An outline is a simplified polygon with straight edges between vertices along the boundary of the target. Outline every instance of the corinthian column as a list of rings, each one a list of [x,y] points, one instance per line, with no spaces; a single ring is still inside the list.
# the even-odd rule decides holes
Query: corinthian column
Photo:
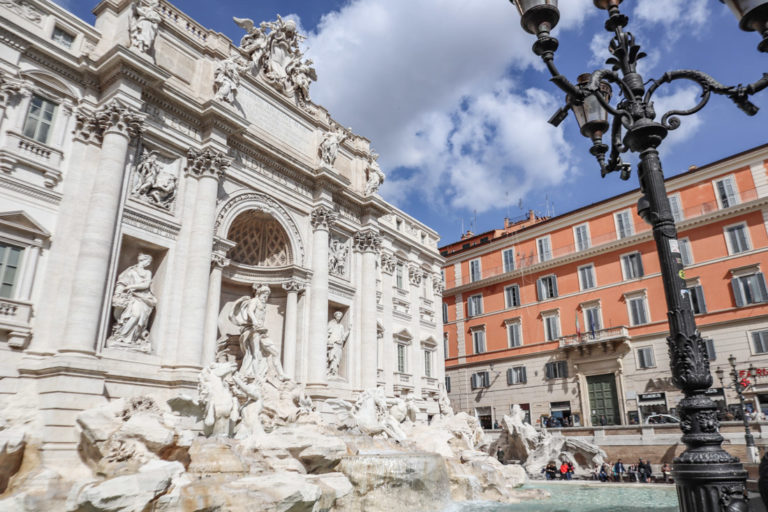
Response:
[[[212,254],[212,264],[210,274],[205,325],[205,333],[203,347],[202,365],[207,366],[214,361],[217,349],[216,344],[218,328],[218,318],[220,307],[220,300],[223,268],[229,265],[230,260],[226,258],[226,252],[217,251]]]
[[[187,254],[187,262],[181,318],[180,338],[177,353],[177,362],[178,366],[197,367],[202,366],[207,303],[209,292],[209,284],[219,180],[232,161],[223,154],[209,147],[202,150],[190,149],[187,156],[186,175],[198,180],[194,216],[191,220],[190,238]]]
[[[336,220],[337,214],[326,206],[319,206],[312,211],[311,222],[313,229],[313,257],[312,261],[313,273],[310,285],[311,294],[310,299],[309,333],[308,354],[308,385],[327,385],[327,350],[328,298],[328,276],[329,270],[328,263],[329,231],[330,227]]]
[[[101,140],[101,149],[96,177],[88,204],[89,214],[85,223],[75,275],[63,345],[60,352],[78,352],[88,354],[94,353],[96,340],[104,297],[108,271],[122,192],[126,155],[131,137],[141,133],[145,116],[123,105],[115,99],[92,115],[78,121],[87,123],[94,137]]]
[[[287,297],[285,313],[284,340],[282,351],[282,362],[284,371],[288,377],[295,379],[296,375],[297,328],[297,315],[298,295],[305,287],[304,283],[294,280],[282,284],[283,289],[287,292]]]
[[[355,248],[363,254],[362,271],[360,291],[362,295],[361,299],[361,318],[362,322],[361,359],[360,364],[362,379],[361,384],[363,389],[369,389],[377,387],[377,374],[378,366],[377,362],[378,350],[377,327],[376,266],[376,260],[381,247],[381,237],[375,229],[367,229],[356,233],[354,240]]]

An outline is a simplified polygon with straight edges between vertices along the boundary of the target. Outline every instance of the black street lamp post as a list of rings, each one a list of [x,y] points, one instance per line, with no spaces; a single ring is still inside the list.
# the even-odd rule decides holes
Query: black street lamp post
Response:
[[[732,379],[734,388],[739,399],[745,434],[746,449],[752,463],[759,463],[759,453],[752,434],[749,423],[749,418],[747,414],[743,392],[748,388],[739,377],[739,373],[736,367],[736,357],[731,354],[728,360],[731,367],[730,375]],[[756,369],[750,364],[748,373],[753,382],[756,377]],[[718,368],[717,373],[719,377],[722,374],[723,370]]]
[[[745,486],[747,474],[739,460],[723,450],[716,405],[704,392],[713,384],[706,347],[697,329],[686,288],[677,234],[665,188],[662,168],[657,149],[668,133],[681,125],[679,117],[696,113],[707,104],[713,93],[727,96],[748,115],[756,115],[758,108],[749,101],[749,96],[768,87],[768,74],[748,86],[725,86],[703,72],[692,70],[669,71],[660,78],[647,82],[637,71],[637,62],[645,56],[631,33],[624,30],[630,19],[618,9],[623,0],[593,0],[596,7],[608,12],[605,29],[614,35],[608,48],[612,56],[607,62],[612,68],[581,75],[575,85],[559,73],[553,61],[559,42],[550,33],[560,19],[557,0],[510,0],[520,11],[522,28],[538,37],[532,50],[542,58],[552,76],[551,81],[566,93],[566,104],[549,121],[557,127],[573,111],[583,135],[593,141],[589,152],[596,157],[603,175],[619,170],[622,179],[629,179],[631,166],[621,160],[621,154],[630,151],[640,154],[638,172],[642,196],[638,203],[638,214],[653,227],[668,310],[669,334],[667,338],[673,382],[685,394],[679,405],[685,451],[674,461],[672,474],[676,483],[682,512],[736,512],[749,510]],[[701,101],[689,110],[673,110],[663,114],[658,122],[651,99],[660,86],[681,79],[693,81],[702,88]],[[758,50],[768,53],[768,0],[725,0],[726,4],[741,18],[741,29],[757,31],[764,35]],[[615,107],[610,104],[611,82],[619,87],[621,97]],[[611,148],[601,140],[610,129]]]

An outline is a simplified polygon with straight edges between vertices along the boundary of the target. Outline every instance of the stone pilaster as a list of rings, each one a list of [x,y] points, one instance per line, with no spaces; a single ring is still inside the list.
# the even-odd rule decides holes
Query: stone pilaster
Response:
[[[361,309],[362,329],[361,357],[360,364],[362,379],[361,385],[363,389],[375,388],[377,384],[377,368],[378,342],[376,320],[377,316],[376,293],[376,259],[381,247],[381,237],[377,230],[371,229],[365,229],[355,234],[354,241],[355,249],[362,253],[363,260],[360,292],[362,293]]]
[[[288,377],[295,379],[296,373],[297,338],[298,316],[297,312],[298,306],[298,295],[305,289],[305,283],[295,280],[282,283],[282,287],[287,293],[285,314],[284,337],[284,341],[282,349],[282,362],[284,371]]]
[[[218,248],[214,250],[212,257],[208,291],[207,307],[205,325],[205,334],[203,347],[202,362],[203,366],[207,366],[214,361],[217,351],[216,345],[218,329],[218,318],[220,307],[221,286],[223,269],[230,265],[230,260],[226,258],[226,250],[218,250]]]
[[[76,352],[90,354],[94,353],[102,306],[110,304],[105,295],[110,260],[122,197],[126,155],[131,137],[139,135],[143,129],[144,115],[122,104],[116,100],[112,100],[92,115],[87,117],[88,132],[102,144],[96,177],[88,204],[89,214],[85,223],[75,275],[67,324],[61,352]]]
[[[330,226],[337,220],[337,214],[327,206],[321,205],[312,210],[311,221],[313,229],[313,256],[312,261],[313,273],[310,285],[310,325],[308,345],[308,384],[323,386],[327,384],[327,372],[326,353],[328,313],[328,277],[329,273],[328,262],[329,232]]]
[[[206,317],[208,303],[210,270],[213,250],[212,243],[214,231],[219,181],[232,161],[223,154],[211,148],[201,150],[193,149],[188,150],[186,173],[190,178],[197,180],[197,191],[194,214],[191,222],[183,298],[184,306],[182,310],[179,343],[177,350],[177,361],[180,366],[200,367],[205,359],[203,352]]]
[[[394,256],[387,252],[382,252],[380,261],[382,273],[382,294],[383,318],[393,318],[393,297],[394,275],[396,267],[396,260]],[[393,394],[394,378],[394,372],[396,368],[396,354],[395,347],[393,343],[392,322],[389,328],[384,331],[382,340],[383,348],[383,359],[382,363],[385,385],[385,392],[389,395]]]

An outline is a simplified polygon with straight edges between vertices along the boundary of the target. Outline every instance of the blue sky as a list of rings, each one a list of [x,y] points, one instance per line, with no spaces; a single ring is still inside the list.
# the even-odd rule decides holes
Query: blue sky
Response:
[[[462,227],[480,232],[502,226],[504,216],[518,217],[529,209],[557,215],[638,187],[635,174],[627,183],[612,174],[603,180],[572,115],[557,129],[545,123],[564,100],[529,48],[535,39],[522,31],[515,8],[506,0],[219,0],[215,3],[186,0],[175,4],[206,26],[239,41],[242,33],[230,17],[250,17],[256,22],[275,19],[276,14],[296,16],[307,35],[307,57],[314,59],[319,77],[311,91],[313,100],[329,109],[338,121],[372,140],[387,176],[381,195],[439,232],[445,245],[459,238]],[[768,71],[768,56],[757,52],[758,35],[740,31],[732,14],[718,0],[628,0],[621,6],[631,19],[629,28],[649,55],[640,70],[648,80],[674,69],[701,69],[725,84],[750,83]],[[666,175],[682,173],[691,165],[702,165],[767,142],[768,92],[752,99],[762,110],[750,119],[724,98],[715,97],[703,112],[683,120],[683,126],[669,136],[661,150]],[[556,61],[563,74],[573,79],[581,73],[598,69],[607,56],[608,35],[602,27],[605,15],[588,0],[561,0],[562,19],[557,31],[561,44]],[[661,89],[657,95],[656,110],[691,107],[697,101],[698,87],[685,84]],[[93,21],[91,0],[59,1],[87,21]]]

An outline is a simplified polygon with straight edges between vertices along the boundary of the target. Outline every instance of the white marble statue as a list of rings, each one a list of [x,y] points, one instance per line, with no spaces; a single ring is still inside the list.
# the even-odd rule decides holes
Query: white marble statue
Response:
[[[438,404],[441,417],[450,417],[454,416],[454,412],[452,407],[444,384],[440,383],[438,386],[439,390],[438,399]]]
[[[332,319],[328,322],[327,337],[327,373],[331,376],[338,376],[340,364],[344,346],[350,333],[340,322],[344,314],[340,311],[335,311]]]
[[[158,160],[158,152],[145,149],[135,171],[133,187],[130,194],[139,199],[169,210],[176,196],[178,185],[176,176],[161,166]]]
[[[263,395],[259,386],[255,379],[250,379],[248,381],[236,372],[232,376],[233,388],[234,394],[244,402],[240,410],[240,423],[235,426],[234,434],[236,439],[248,439],[252,446],[264,432],[264,428],[260,416],[264,408]]]
[[[346,277],[346,269],[349,252],[349,248],[346,242],[336,238],[332,238],[330,241],[329,254],[329,274],[341,277]]]
[[[366,178],[367,180],[364,195],[369,196],[375,194],[383,183],[386,176],[380,167],[377,161],[379,155],[374,152],[372,152],[370,156],[368,166],[366,172]]]
[[[232,52],[229,58],[219,62],[215,71],[214,78],[214,83],[215,99],[222,101],[229,104],[235,104],[239,86],[240,86],[240,74],[248,70],[249,66],[237,52]]]
[[[331,167],[333,166],[337,157],[339,146],[350,137],[351,128],[346,130],[342,127],[338,125],[330,128],[326,133],[319,147],[319,153],[323,163]]]
[[[129,24],[129,28],[131,43],[131,47],[145,53],[150,53],[153,48],[155,39],[157,35],[158,26],[162,18],[159,9],[159,0],[135,0],[133,4],[133,14]]]
[[[123,271],[119,276],[112,299],[113,312],[115,320],[112,333],[107,342],[108,347],[113,346],[135,348],[146,352],[151,349],[148,338],[149,334],[148,327],[149,319],[158,301],[150,289],[152,281],[152,274],[148,267],[152,264],[152,257],[147,254],[139,254],[137,263]]]
[[[204,430],[207,435],[226,437],[230,436],[236,424],[240,419],[239,410],[239,403],[232,391],[232,375],[236,369],[235,362],[215,362],[203,369],[199,376],[198,387],[200,402],[204,404],[204,415],[203,420]]]
[[[258,28],[251,19],[233,17],[234,22],[241,28],[246,29],[246,33],[241,39],[239,48],[248,55],[253,65],[260,69],[262,64],[262,58],[268,42],[267,37],[267,30],[269,26],[266,22],[262,22]]]
[[[313,66],[313,61],[309,59],[302,61],[300,57],[295,57],[286,68],[288,75],[289,82],[292,83],[296,96],[300,103],[305,104],[311,102],[309,91],[311,82],[317,80],[317,73]]]

